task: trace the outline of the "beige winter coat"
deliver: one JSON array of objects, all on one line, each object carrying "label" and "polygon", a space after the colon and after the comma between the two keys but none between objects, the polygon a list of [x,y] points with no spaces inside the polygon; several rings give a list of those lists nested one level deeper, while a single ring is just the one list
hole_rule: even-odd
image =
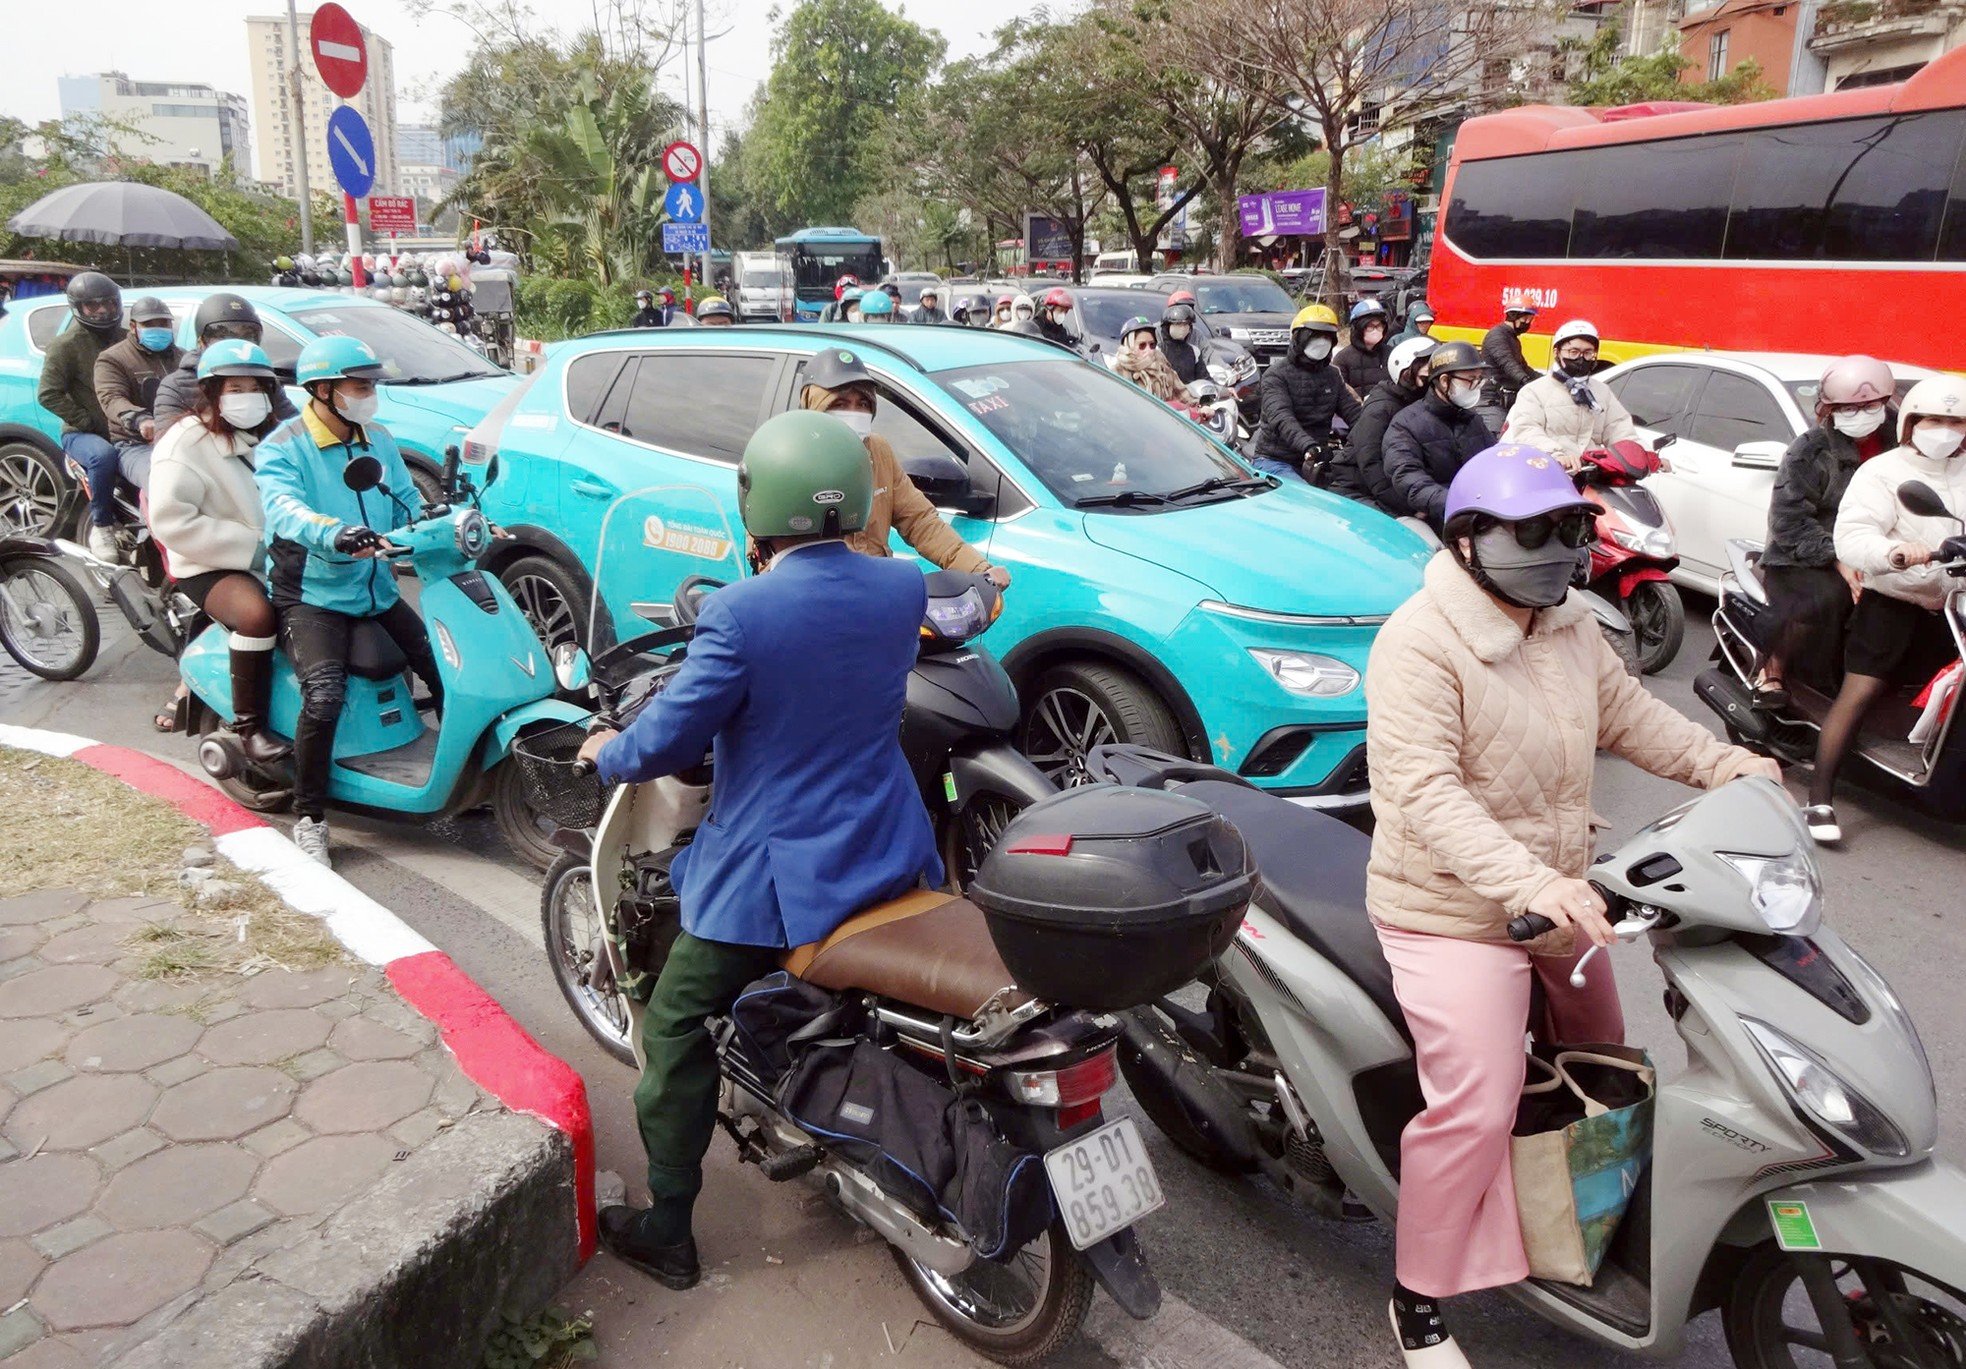
[{"label": "beige winter coat", "polygon": [[264,535],[264,508],[254,476],[251,443],[235,433],[215,436],[195,415],[173,425],[155,448],[147,497],[148,516],[153,533],[169,554],[172,573],[179,580],[214,571],[248,571],[258,566]]},{"label": "beige winter coat", "polygon": [[1547,373],[1522,388],[1508,414],[1503,436],[1507,441],[1533,446],[1558,456],[1568,466],[1574,466],[1582,452],[1621,440],[1636,440],[1637,433],[1629,412],[1603,382],[1594,378],[1588,384],[1600,407],[1593,409],[1575,402],[1562,379]]},{"label": "beige winter coat", "polygon": [[[1448,554],[1442,551],[1427,567],[1424,588],[1396,612],[1374,641],[1366,676],[1371,802],[1377,822],[1368,871],[1367,906],[1376,921],[1399,929],[1493,941],[1506,940],[1506,924],[1555,878],[1584,876],[1592,855],[1591,796],[1596,750],[1607,749],[1658,775],[1705,787],[1727,782],[1755,760],[1751,753],[1723,742],[1655,697],[1625,671],[1578,594],[1535,616],[1527,636]],[[1531,948],[1552,952],[1569,947],[1568,933],[1553,933]]]}]

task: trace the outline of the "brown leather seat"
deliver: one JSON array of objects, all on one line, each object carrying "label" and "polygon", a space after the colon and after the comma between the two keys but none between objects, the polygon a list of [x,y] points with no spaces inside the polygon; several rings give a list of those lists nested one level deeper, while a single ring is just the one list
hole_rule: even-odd
[{"label": "brown leather seat", "polygon": [[1004,989],[1003,1008],[1013,1008],[1030,1000],[1018,990],[991,940],[983,912],[967,901],[941,892],[917,891],[854,916],[823,941],[789,950],[781,962],[792,974],[824,989],[869,991],[938,1014],[971,1020]]}]

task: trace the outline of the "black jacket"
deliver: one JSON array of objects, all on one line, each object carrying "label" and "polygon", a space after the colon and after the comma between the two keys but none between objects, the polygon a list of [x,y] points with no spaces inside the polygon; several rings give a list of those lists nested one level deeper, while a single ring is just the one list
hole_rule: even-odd
[{"label": "black jacket", "polygon": [[1169,335],[1167,325],[1163,324],[1158,328],[1158,348],[1184,384],[1208,377],[1205,361],[1189,339],[1176,340]]},{"label": "black jacket", "polygon": [[1481,357],[1490,369],[1483,390],[1483,404],[1500,406],[1504,414],[1512,406],[1517,392],[1524,386],[1538,378],[1538,373],[1529,366],[1523,352],[1519,335],[1507,322],[1496,324],[1487,332],[1480,347]]},{"label": "black jacket", "polygon": [[636,311],[630,321],[630,326],[634,328],[666,327],[667,321],[661,309],[651,306]]},{"label": "black jacket", "polygon": [[1425,398],[1397,412],[1386,429],[1382,447],[1383,465],[1400,504],[1392,513],[1419,516],[1440,533],[1444,523],[1447,489],[1453,478],[1472,456],[1492,445],[1496,439],[1483,418],[1474,410],[1464,410],[1429,392]]},{"label": "black jacket", "polygon": [[1033,319],[1038,334],[1046,340],[1063,346],[1076,348],[1077,341],[1069,330],[1041,313]]},{"label": "black jacket", "polygon": [[1367,350],[1351,344],[1337,352],[1334,363],[1354,392],[1360,396],[1368,395],[1373,388],[1388,379],[1387,359],[1390,351],[1390,342],[1383,338],[1378,347]]},{"label": "black jacket", "polygon": [[932,310],[926,307],[917,305],[909,321],[916,324],[940,325],[949,323],[950,319],[947,313],[938,308]]},{"label": "black jacket", "polygon": [[1349,425],[1358,420],[1361,410],[1360,402],[1330,362],[1313,362],[1294,354],[1273,363],[1263,377],[1261,388],[1261,424],[1255,441],[1258,456],[1301,467],[1308,452],[1322,447],[1329,437],[1334,414],[1343,417]]},{"label": "black jacket", "polygon": [[[159,440],[179,420],[193,413],[200,394],[196,373],[204,348],[200,346],[186,353],[179,367],[159,382],[153,406],[154,430]],[[297,412],[284,387],[275,387],[273,411],[276,418],[283,422],[297,416]]]},{"label": "black jacket", "polygon": [[1358,420],[1351,426],[1343,456],[1334,463],[1329,486],[1334,492],[1390,513],[1403,507],[1383,461],[1383,441],[1393,417],[1425,393],[1422,388],[1402,386],[1388,379],[1375,386],[1364,400]]},{"label": "black jacket", "polygon": [[[1861,460],[1857,443],[1830,427],[1814,426],[1797,437],[1786,451],[1771,492],[1766,545],[1761,558],[1762,567],[1832,568],[1836,560],[1833,535],[1839,506],[1846,489]],[[1895,430],[1895,414],[1890,424],[1878,431]]]}]

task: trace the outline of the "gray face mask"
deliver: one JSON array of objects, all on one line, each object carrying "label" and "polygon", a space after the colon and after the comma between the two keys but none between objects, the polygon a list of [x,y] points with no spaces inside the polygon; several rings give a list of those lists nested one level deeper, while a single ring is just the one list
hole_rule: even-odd
[{"label": "gray face mask", "polygon": [[1532,551],[1520,547],[1510,526],[1496,526],[1472,538],[1474,558],[1488,587],[1506,601],[1524,608],[1547,608],[1563,602],[1579,564],[1581,552],[1566,546],[1554,536],[1545,545]]}]

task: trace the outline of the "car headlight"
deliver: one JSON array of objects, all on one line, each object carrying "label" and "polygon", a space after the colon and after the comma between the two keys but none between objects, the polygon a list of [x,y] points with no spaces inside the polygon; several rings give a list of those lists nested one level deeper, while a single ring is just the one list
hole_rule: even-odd
[{"label": "car headlight", "polygon": [[1909,1145],[1902,1133],[1879,1109],[1830,1069],[1819,1057],[1771,1027],[1755,1019],[1744,1017],[1740,1020],[1786,1086],[1791,1099],[1813,1119],[1867,1153],[1900,1158],[1909,1155]]},{"label": "car headlight", "polygon": [[1610,533],[1611,541],[1625,549],[1655,559],[1664,559],[1674,555],[1673,540],[1671,534],[1662,529],[1648,529],[1641,532],[1634,532],[1624,529],[1613,529]]},{"label": "car headlight", "polygon": [[1815,863],[1807,852],[1798,850],[1781,857],[1772,857],[1716,852],[1717,857],[1747,879],[1752,904],[1771,930],[1778,933],[1789,933],[1811,921],[1820,913],[1822,892],[1820,878]]},{"label": "car headlight", "polygon": [[1248,648],[1249,655],[1285,689],[1292,693],[1309,697],[1334,698],[1350,693],[1359,686],[1360,676],[1355,669],[1341,660],[1318,654],[1298,651]]}]

